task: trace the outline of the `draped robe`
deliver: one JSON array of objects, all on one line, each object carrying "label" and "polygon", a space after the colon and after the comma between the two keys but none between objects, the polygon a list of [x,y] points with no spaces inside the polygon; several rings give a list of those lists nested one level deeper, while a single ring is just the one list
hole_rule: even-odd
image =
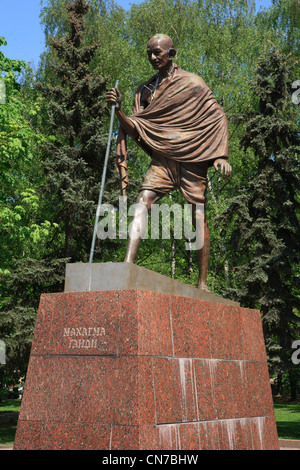
[{"label": "draped robe", "polygon": [[211,162],[218,158],[228,159],[228,125],[226,116],[214,97],[211,91],[201,77],[183,70],[176,65],[172,77],[158,86],[153,100],[145,109],[142,107],[141,98],[144,87],[153,82],[154,76],[138,88],[135,96],[132,114],[129,118],[134,124],[138,133],[137,143],[151,156],[161,156],[177,161],[194,162]]},{"label": "draped robe", "polygon": [[[134,124],[138,134],[136,142],[147,154],[156,159],[160,156],[179,162],[199,163],[206,162],[206,166],[212,165],[214,160],[219,158],[228,159],[228,125],[226,115],[201,77],[186,71],[174,64],[174,71],[170,78],[162,82],[156,89],[154,98],[148,106],[144,108],[142,104],[142,96],[144,89],[155,82],[156,75],[146,82],[140,85],[136,92],[131,116],[128,117]],[[121,175],[121,191],[125,195],[128,180],[126,159],[127,155],[126,146],[126,135],[121,127],[120,129],[117,143],[118,169]]]}]

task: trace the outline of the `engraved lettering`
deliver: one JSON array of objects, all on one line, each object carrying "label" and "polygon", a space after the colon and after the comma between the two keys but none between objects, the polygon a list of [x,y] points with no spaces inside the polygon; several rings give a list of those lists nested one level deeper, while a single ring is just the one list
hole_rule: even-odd
[{"label": "engraved lettering", "polygon": [[[65,327],[63,330],[63,337],[70,337],[69,344],[69,349],[93,349],[98,347],[98,340],[93,338],[95,337],[106,336],[106,332],[104,327]],[[72,338],[74,337],[79,339]]]},{"label": "engraved lettering", "polygon": [[97,348],[98,344],[97,340],[91,339],[93,340],[88,340],[80,339],[78,340],[74,339],[70,339],[69,345],[69,349],[88,349]]}]

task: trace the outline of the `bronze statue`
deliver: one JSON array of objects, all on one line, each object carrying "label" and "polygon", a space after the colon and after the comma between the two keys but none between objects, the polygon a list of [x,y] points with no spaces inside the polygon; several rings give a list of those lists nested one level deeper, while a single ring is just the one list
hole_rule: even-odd
[{"label": "bronze statue", "polygon": [[[120,126],[117,148],[120,168],[124,169],[126,149],[126,134],[134,139],[141,148],[150,155],[153,160],[141,186],[137,202],[149,211],[152,205],[166,194],[177,188],[181,191],[185,198],[193,207],[193,220],[195,228],[198,215],[196,204],[205,204],[205,193],[207,185],[207,170],[212,165],[227,177],[231,174],[231,167],[228,162],[228,126],[226,117],[211,91],[200,77],[181,69],[173,62],[176,52],[171,38],[160,33],[151,38],[147,45],[147,52],[150,63],[157,72],[150,80],[140,85],[136,92],[131,116],[127,118],[121,106],[122,100],[119,90],[114,88],[107,92],[107,103],[116,105],[116,113]],[[198,250],[198,261],[199,273],[198,288],[208,291],[207,278],[210,244],[210,237],[206,217],[204,217],[204,243],[202,248]],[[133,236],[129,238],[125,262],[133,263],[140,243],[143,224],[145,223],[145,211],[136,211],[132,224]]]}]

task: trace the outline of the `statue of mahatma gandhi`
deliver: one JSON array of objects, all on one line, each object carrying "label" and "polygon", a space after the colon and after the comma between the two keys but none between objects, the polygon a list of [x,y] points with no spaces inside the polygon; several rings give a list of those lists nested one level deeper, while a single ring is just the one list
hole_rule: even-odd
[{"label": "statue of mahatma gandhi", "polygon": [[[228,126],[226,117],[211,91],[200,77],[181,69],[173,62],[176,52],[171,38],[163,34],[158,34],[151,38],[147,45],[148,58],[152,66],[157,72],[150,80],[140,85],[136,92],[131,116],[127,117],[121,107],[122,98],[119,90],[114,88],[108,91],[106,100],[109,104],[116,106],[116,114],[120,124],[117,152],[120,157],[126,135],[134,139],[141,148],[150,155],[152,159],[150,167],[144,178],[136,203],[143,205],[148,210],[136,212],[131,227],[133,236],[129,238],[125,262],[133,263],[138,250],[147,213],[153,204],[166,194],[178,188],[191,206],[194,228],[199,227],[196,220],[200,215],[196,205],[205,204],[205,195],[207,184],[207,170],[212,165],[226,177],[231,174],[231,167],[228,162]],[[210,245],[210,236],[206,219],[204,215],[204,242],[202,248],[198,250],[198,261],[199,273],[198,288],[207,291],[207,274]]]}]

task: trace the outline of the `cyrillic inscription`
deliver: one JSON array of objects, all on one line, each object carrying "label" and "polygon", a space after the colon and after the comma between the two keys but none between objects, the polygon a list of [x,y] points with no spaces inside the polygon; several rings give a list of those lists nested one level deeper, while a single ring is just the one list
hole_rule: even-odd
[{"label": "cyrillic inscription", "polygon": [[64,329],[63,337],[69,337],[69,349],[92,349],[98,347],[98,338],[106,335],[105,328],[101,327],[68,327]]}]

